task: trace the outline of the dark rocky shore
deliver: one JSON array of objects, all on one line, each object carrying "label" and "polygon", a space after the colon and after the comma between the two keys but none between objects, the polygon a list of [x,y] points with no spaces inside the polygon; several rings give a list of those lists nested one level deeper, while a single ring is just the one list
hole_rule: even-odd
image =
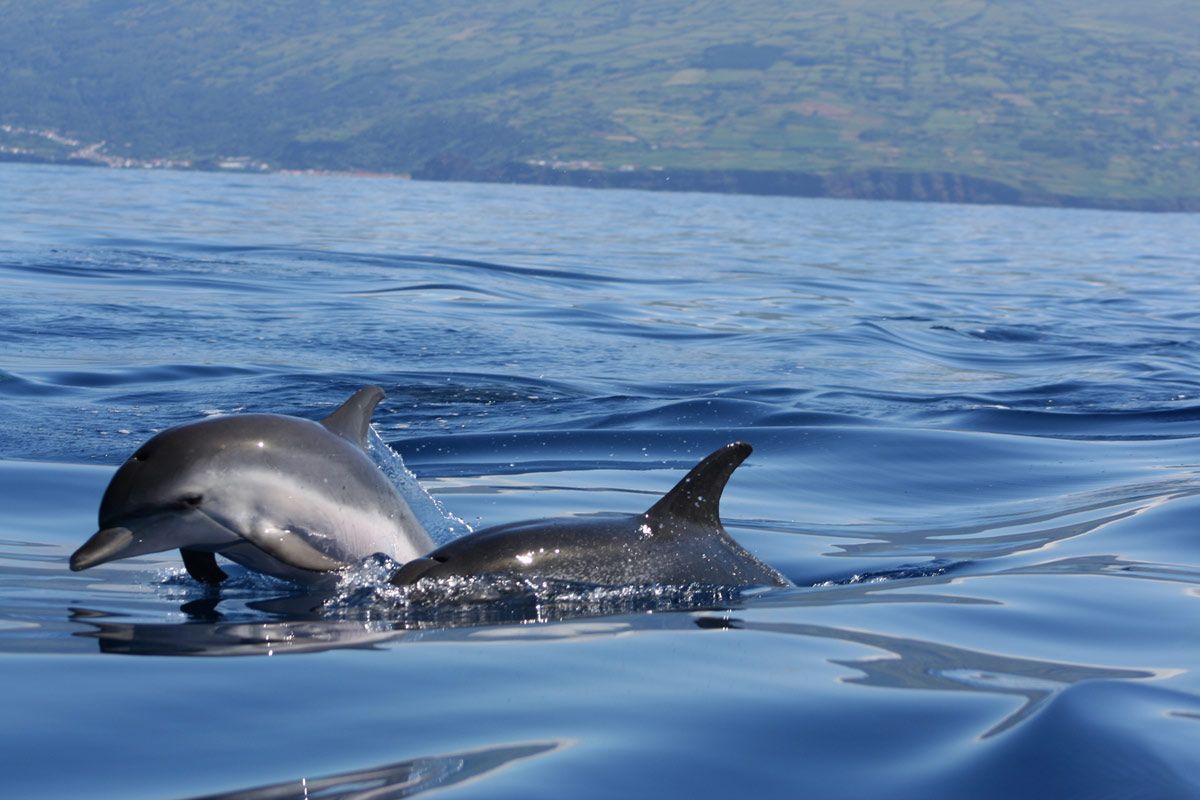
[{"label": "dark rocky shore", "polygon": [[569,169],[517,162],[494,165],[478,165],[466,160],[446,158],[433,160],[411,174],[414,179],[446,181],[472,181],[671,191],[693,191],[778,196],[1036,206],[1160,212],[1200,212],[1200,197],[1126,198],[1074,196],[1024,189],[1001,182],[947,172],[923,172],[877,169],[826,174],[784,171],[672,169],[635,169],[631,170]]}]

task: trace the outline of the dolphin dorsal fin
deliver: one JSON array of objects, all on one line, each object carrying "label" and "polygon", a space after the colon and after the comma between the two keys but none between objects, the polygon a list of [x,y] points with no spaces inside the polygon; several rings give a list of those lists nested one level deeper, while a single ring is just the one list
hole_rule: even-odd
[{"label": "dolphin dorsal fin", "polygon": [[375,408],[384,396],[384,391],[379,386],[367,386],[358,391],[328,416],[321,421],[323,427],[365,449],[371,417]]},{"label": "dolphin dorsal fin", "polygon": [[[715,531],[721,531],[719,503],[722,493],[732,473],[752,453],[752,447],[746,442],[733,442],[710,454],[701,461],[672,489],[645,513],[650,522],[665,522],[669,520],[684,520]],[[674,526],[666,525],[668,530]]]}]

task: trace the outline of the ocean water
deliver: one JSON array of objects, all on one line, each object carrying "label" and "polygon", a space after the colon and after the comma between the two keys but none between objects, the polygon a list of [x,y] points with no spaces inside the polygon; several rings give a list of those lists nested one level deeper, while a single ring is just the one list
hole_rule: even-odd
[{"label": "ocean water", "polygon": [[[0,728],[4,794],[22,798],[597,797],[1191,798],[1200,794],[1200,217],[428,183],[359,178],[112,171],[3,164],[0,182]],[[217,592],[193,583],[170,552],[69,573],[66,558],[95,529],[98,500],[115,467],[155,431],[208,415],[266,411],[318,417],[368,382],[384,387],[373,455],[398,480],[411,471],[452,526],[646,508],[708,450],[741,438],[756,450],[730,482],[721,509],[731,535],[793,580],[795,588],[739,593],[672,589],[595,592],[523,585],[497,597],[396,599],[378,586],[384,567],[365,563],[328,597],[242,572]]]}]

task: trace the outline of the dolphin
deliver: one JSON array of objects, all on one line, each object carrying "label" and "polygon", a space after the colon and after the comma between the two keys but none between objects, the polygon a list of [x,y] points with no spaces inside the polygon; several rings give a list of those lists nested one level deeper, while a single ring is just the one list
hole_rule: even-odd
[{"label": "dolphin", "polygon": [[783,575],[754,556],[729,537],[720,520],[719,501],[729,477],[753,450],[746,442],[733,442],[707,456],[649,510],[640,514],[538,520],[499,525],[466,535],[400,567],[389,579],[393,585],[411,585],[424,578],[465,577],[487,574],[506,574],[609,586],[660,584],[667,585],[699,584],[732,587],[792,585]]},{"label": "dolphin", "polygon": [[404,562],[429,552],[435,545],[405,500],[369,457],[365,448],[371,415],[385,393],[376,385],[361,389],[320,422],[285,415],[249,414],[203,420],[168,429],[147,441],[117,471],[103,495],[98,517],[100,529],[70,557],[70,569],[77,571],[122,558],[179,548],[188,573],[201,582],[216,584],[227,578],[214,559],[216,553],[255,571],[304,583],[319,582],[324,575],[379,552]]}]

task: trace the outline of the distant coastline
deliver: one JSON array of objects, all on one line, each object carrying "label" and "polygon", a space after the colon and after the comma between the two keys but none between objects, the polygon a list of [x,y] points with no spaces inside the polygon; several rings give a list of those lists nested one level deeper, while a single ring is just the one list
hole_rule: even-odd
[{"label": "distant coastline", "polygon": [[472,182],[567,186],[583,188],[716,193],[770,196],[1050,207],[1151,212],[1200,213],[1200,197],[1126,198],[1077,196],[1022,189],[1002,182],[954,173],[872,169],[825,174],[780,170],[635,168],[610,169],[561,165],[544,162],[508,162],[496,165],[481,165],[462,158],[440,157],[409,173],[362,170],[333,170],[317,168],[277,168],[264,162],[237,157],[188,161],[160,159],[151,160],[98,158],[78,154],[62,157],[0,150],[0,163],[28,163],[124,169],[152,169],[261,174],[301,174],[388,178],[443,182]]},{"label": "distant coastline", "polygon": [[414,180],[453,180],[574,186],[592,188],[620,188],[665,191],[691,191],[776,196],[1080,208],[1156,212],[1200,212],[1200,197],[1140,198],[1082,197],[1021,189],[1004,183],[955,173],[873,169],[826,174],[793,171],[672,169],[569,169],[546,164],[512,162],[496,167],[476,166],[469,163],[438,159],[411,173]]}]

